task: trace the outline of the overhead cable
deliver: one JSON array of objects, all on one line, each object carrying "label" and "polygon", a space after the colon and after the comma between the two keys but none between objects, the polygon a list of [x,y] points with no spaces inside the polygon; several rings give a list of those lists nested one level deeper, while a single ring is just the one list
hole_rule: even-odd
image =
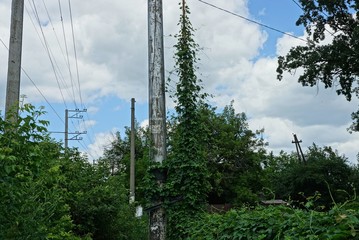
[{"label": "overhead cable", "polygon": [[253,23],[266,28],[283,34],[297,39],[308,43],[308,40],[301,38],[289,33],[283,31],[265,24],[263,24],[254,20],[248,18],[241,15],[225,9],[217,6],[215,5],[202,0],[197,0],[200,2],[214,8],[230,14],[245,20],[249,22]]}]

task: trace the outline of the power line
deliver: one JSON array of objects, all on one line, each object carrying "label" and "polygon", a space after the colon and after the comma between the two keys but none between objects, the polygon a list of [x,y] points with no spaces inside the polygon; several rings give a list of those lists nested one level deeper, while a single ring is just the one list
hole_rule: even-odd
[{"label": "power line", "polygon": [[75,59],[76,71],[78,84],[79,90],[78,88],[80,100],[82,107],[84,107],[82,100],[81,89],[80,81],[79,76],[78,61],[77,57],[77,53],[75,39],[73,23],[72,11],[71,2],[72,1],[68,0],[69,10],[70,16],[71,28],[72,32],[72,36],[74,52]]},{"label": "power line", "polygon": [[[293,4],[294,2],[296,6],[297,5],[304,13],[304,10],[302,6],[295,0],[292,0]],[[325,31],[327,31],[330,35],[334,36],[335,33],[333,33],[325,28],[325,25],[324,27]],[[328,17],[327,14],[326,14],[323,12],[322,12],[324,15]]]},{"label": "power line", "polygon": [[36,19],[40,29],[42,35],[43,41],[42,41],[40,36],[33,22],[30,14],[29,13],[27,7],[26,9],[31,21],[32,22],[37,33],[42,44],[45,49],[52,67],[59,90],[62,97],[62,99],[66,107],[66,104],[64,96],[59,82],[59,78],[56,70],[56,66],[60,73],[61,73],[60,69],[54,57],[49,45],[42,27],[39,15],[34,0],[32,0],[32,6],[30,2],[30,5],[31,7],[34,15]]},{"label": "power line", "polygon": [[[65,123],[63,119],[60,116],[55,109],[50,103],[43,93],[40,90],[32,79],[29,75],[22,66],[21,68],[23,72],[34,86],[40,94],[43,97],[46,102],[54,112],[60,120],[61,121],[63,122],[61,123]],[[5,48],[9,51],[9,49],[1,38],[0,37],[0,41]]]},{"label": "power line", "polygon": [[[62,74],[60,68],[52,51],[50,47],[50,43],[47,38],[44,31],[40,14],[38,7],[34,1],[28,0],[30,8],[26,8],[29,17],[41,43],[44,48],[46,52],[56,79],[58,87],[59,87],[63,102],[67,109],[67,105],[64,96],[61,90],[61,85],[59,81],[60,79],[68,92],[69,88],[66,87],[66,83]],[[47,17],[50,22],[58,44],[61,50],[62,55],[64,58],[70,73],[70,75],[72,78],[69,55],[69,52],[67,51],[67,61],[63,50],[60,43],[59,38],[56,33],[55,28],[45,2],[42,0],[43,4],[44,11],[46,11]],[[80,84],[78,65],[77,57],[77,53],[75,41],[75,37],[71,9],[71,4],[69,0],[69,4],[71,19],[72,35],[72,39],[74,44],[74,48],[76,63],[77,80],[79,85],[78,90],[80,95],[81,105],[84,106],[82,99]],[[58,113],[46,97],[27,72],[22,68],[21,68],[24,73],[46,102],[60,120],[64,125],[64,120]],[[63,29],[63,33],[65,34],[65,30],[60,1],[59,0],[59,5],[62,25]],[[92,140],[88,135],[87,138],[90,144],[94,142],[94,138],[92,133]],[[0,41],[7,50],[9,49],[0,37]],[[76,100],[74,93],[73,95],[74,103],[77,107]],[[66,37],[64,34],[64,39],[67,50],[67,44]],[[36,24],[40,28],[41,33],[37,30]],[[94,133],[92,126],[90,124],[90,130]],[[76,84],[72,84],[71,86],[73,90]],[[87,129],[88,127],[85,123],[83,128]],[[76,129],[75,125],[76,125],[72,120],[72,124]],[[84,147],[85,150],[88,151],[88,147]],[[86,118],[89,119],[88,113]],[[97,155],[100,156],[100,154],[96,152]],[[29,14],[31,10],[32,14]],[[37,24],[34,23],[35,20]],[[80,125],[80,122],[77,123]],[[93,156],[90,157],[94,158]]]},{"label": "power line", "polygon": [[64,42],[66,54],[67,60],[67,64],[69,72],[69,76],[70,76],[72,92],[73,92],[74,102],[75,108],[78,109],[78,107],[75,100],[74,84],[73,80],[72,73],[70,65],[69,54],[68,48],[67,41],[64,24],[62,9],[61,2],[62,1],[58,0],[58,4],[59,8],[60,17],[62,28]]},{"label": "power line", "polygon": [[[66,63],[66,58],[62,50],[61,45],[59,42],[56,32],[54,27],[49,13],[47,10],[46,4],[45,4],[44,0],[43,1],[44,7],[46,11],[47,15],[48,18],[52,26],[56,38]],[[74,47],[76,63],[77,74],[78,84],[80,84],[78,70],[77,57],[76,50],[76,46],[74,43]],[[78,88],[79,92],[81,101],[81,105],[84,106],[81,95],[80,87]],[[72,37],[73,41],[75,41],[74,32],[74,30],[72,26]],[[72,16],[71,9],[71,5],[69,2],[70,15]],[[75,126],[76,124],[72,121],[71,120],[72,125],[76,128]],[[92,142],[92,141],[87,134],[87,136],[90,142]],[[83,126],[86,128],[88,126],[84,124]],[[64,102],[67,109],[66,103],[65,100]],[[80,125],[80,123],[78,120],[78,125]],[[67,67],[70,67],[68,64]],[[92,127],[91,130],[93,131]],[[66,85],[65,82],[64,85]],[[81,120],[84,121],[84,119]],[[72,22],[72,17],[71,20]],[[73,97],[75,98],[74,95]],[[73,26],[73,24],[71,25]],[[76,101],[75,99],[74,101]],[[40,26],[41,28],[41,25]],[[87,116],[88,118],[88,115]]]},{"label": "power line", "polygon": [[217,6],[215,5],[202,0],[197,0],[200,2],[207,5],[219,10],[235,16],[245,20],[249,22],[253,23],[266,28],[283,34],[297,39],[305,42],[308,43],[308,40],[301,38],[289,33],[283,31],[265,24],[263,24],[254,20],[247,18],[241,15],[225,9]]}]

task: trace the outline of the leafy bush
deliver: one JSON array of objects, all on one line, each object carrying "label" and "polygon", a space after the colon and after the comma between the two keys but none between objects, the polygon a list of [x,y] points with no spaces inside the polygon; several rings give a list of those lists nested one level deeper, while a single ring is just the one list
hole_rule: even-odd
[{"label": "leafy bush", "polygon": [[16,119],[15,123],[0,118],[0,239],[56,239],[60,240],[93,239],[119,240],[124,239],[146,239],[146,218],[135,218],[135,208],[128,203],[128,192],[124,185],[125,180],[122,175],[111,176],[110,168],[106,162],[101,162],[97,165],[91,165],[76,149],[66,149],[65,155],[60,143],[56,142],[49,138],[46,127],[49,122],[39,119],[44,112],[41,108],[37,111],[33,105],[25,105],[21,110],[21,114]]},{"label": "leafy bush", "polygon": [[46,134],[46,128],[47,122],[38,118],[44,113],[42,109],[36,110],[32,105],[25,105],[21,110],[21,115],[16,118],[17,122],[6,121],[0,117],[0,206],[0,239],[76,239],[71,230],[73,225],[69,213],[69,207],[65,204],[64,191],[60,185],[62,178],[59,169],[59,165],[60,145],[49,138]]},{"label": "leafy bush", "polygon": [[293,239],[354,239],[358,238],[359,222],[359,203],[355,202],[348,205],[337,206],[326,212],[320,212],[312,210],[306,210],[296,209],[286,206],[280,206],[258,207],[254,209],[246,208],[242,208],[238,210],[232,210],[222,215],[218,214],[203,214],[201,220],[188,223],[187,239],[208,240],[260,239],[284,239],[288,240]]}]

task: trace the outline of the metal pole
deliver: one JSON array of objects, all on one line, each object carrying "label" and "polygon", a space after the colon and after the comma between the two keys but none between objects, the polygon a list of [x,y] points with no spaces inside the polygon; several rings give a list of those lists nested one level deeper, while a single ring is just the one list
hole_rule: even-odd
[{"label": "metal pole", "polygon": [[10,34],[8,66],[7,84],[6,95],[5,118],[6,119],[11,116],[7,116],[10,112],[14,111],[14,115],[9,121],[16,122],[17,120],[19,104],[20,86],[21,64],[22,46],[23,24],[24,0],[13,0],[12,2]]},{"label": "metal pole", "polygon": [[65,137],[64,141],[65,145],[65,151],[68,147],[68,109],[66,109],[65,112]]},{"label": "metal pole", "polygon": [[133,203],[135,200],[135,100],[133,97],[131,100],[131,150],[130,169],[130,203]]},{"label": "metal pole", "polygon": [[[163,39],[163,23],[162,0],[148,0],[148,46],[149,68],[149,126],[151,137],[151,160],[160,164],[161,164],[166,157],[166,123],[165,100],[164,60]],[[159,207],[150,211],[150,225],[149,234],[151,240],[164,240],[166,237],[166,228],[165,213],[163,208]],[[157,183],[160,188],[162,185],[162,181],[157,178]],[[157,199],[153,204],[161,204],[161,199]]]}]

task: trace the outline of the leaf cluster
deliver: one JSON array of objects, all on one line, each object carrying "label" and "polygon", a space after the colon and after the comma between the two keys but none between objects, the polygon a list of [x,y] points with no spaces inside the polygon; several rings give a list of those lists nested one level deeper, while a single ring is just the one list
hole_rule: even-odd
[{"label": "leaf cluster", "polygon": [[297,209],[286,206],[276,206],[249,208],[243,208],[236,210],[232,210],[224,214],[203,214],[201,220],[188,223],[188,239],[224,240],[225,239],[264,239],[268,240],[275,239],[311,239],[356,239],[358,236],[358,227],[359,219],[357,202],[350,206],[343,205],[333,208],[327,212],[310,211]]},{"label": "leaf cluster", "polygon": [[[278,66],[277,71],[279,80],[281,80],[285,71],[293,72],[298,69],[302,69],[305,71],[298,77],[298,82],[305,86],[314,86],[323,83],[325,88],[335,87],[338,95],[344,95],[349,102],[353,96],[359,97],[358,66],[358,60],[359,45],[357,40],[359,36],[358,12],[359,2],[356,0],[347,0],[325,1],[318,0],[312,1],[300,0],[303,9],[303,13],[296,22],[297,25],[304,25],[308,34],[308,42],[306,46],[298,46],[291,48],[287,55],[278,57]],[[358,112],[352,113],[353,125],[348,129],[351,131],[358,131]]]}]

